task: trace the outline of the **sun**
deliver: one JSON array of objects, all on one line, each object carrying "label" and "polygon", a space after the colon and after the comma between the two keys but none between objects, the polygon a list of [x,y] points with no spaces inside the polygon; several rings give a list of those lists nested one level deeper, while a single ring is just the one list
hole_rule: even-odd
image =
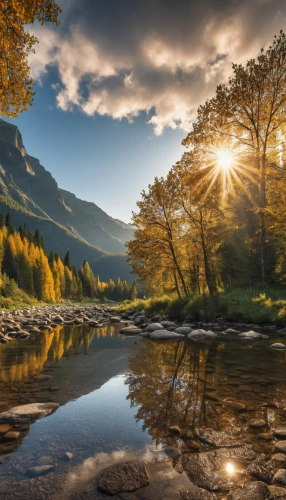
[{"label": "sun", "polygon": [[233,164],[234,159],[233,155],[229,150],[221,149],[216,151],[216,152],[218,167],[225,172],[228,172],[231,168]]}]

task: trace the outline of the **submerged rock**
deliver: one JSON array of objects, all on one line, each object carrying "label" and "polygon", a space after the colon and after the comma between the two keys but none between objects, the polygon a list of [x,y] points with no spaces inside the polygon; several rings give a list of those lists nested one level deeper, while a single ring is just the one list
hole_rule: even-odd
[{"label": "submerged rock", "polygon": [[0,423],[20,424],[27,423],[31,423],[46,416],[50,414],[58,408],[59,404],[57,403],[30,403],[32,404],[23,405],[15,407],[7,411],[0,414]]},{"label": "submerged rock", "polygon": [[43,475],[53,471],[56,468],[52,465],[42,465],[34,467],[33,467],[26,470],[25,475],[29,477],[35,477]]},{"label": "submerged rock", "polygon": [[274,450],[280,453],[282,453],[286,454],[286,441],[279,441],[274,444]]},{"label": "submerged rock", "polygon": [[196,434],[196,436],[198,439],[206,444],[218,447],[230,447],[239,446],[240,442],[236,439],[222,431],[216,431],[212,429],[199,429]]},{"label": "submerged rock", "polygon": [[273,486],[269,486],[268,488],[270,495],[269,500],[286,500],[286,489],[283,487]]},{"label": "submerged rock", "polygon": [[149,478],[144,463],[139,461],[130,461],[115,465],[105,472],[104,472],[99,481],[98,487],[100,491],[102,491],[110,495],[114,495],[123,492],[134,491],[149,484]]}]

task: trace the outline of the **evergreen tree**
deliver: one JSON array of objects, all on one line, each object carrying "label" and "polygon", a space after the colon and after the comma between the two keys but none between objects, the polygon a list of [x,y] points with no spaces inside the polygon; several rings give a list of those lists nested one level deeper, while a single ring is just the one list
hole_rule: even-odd
[{"label": "evergreen tree", "polygon": [[64,264],[71,272],[72,268],[72,261],[71,256],[69,251],[68,251],[65,256],[64,259]]}]

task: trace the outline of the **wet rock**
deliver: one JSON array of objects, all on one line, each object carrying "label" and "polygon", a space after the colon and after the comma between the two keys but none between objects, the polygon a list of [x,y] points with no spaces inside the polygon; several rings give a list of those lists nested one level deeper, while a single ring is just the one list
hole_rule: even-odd
[{"label": "wet rock", "polygon": [[150,333],[149,338],[155,340],[179,340],[184,338],[184,335],[181,335],[174,332],[172,332],[165,330],[157,330],[159,331],[154,331]]},{"label": "wet rock", "polygon": [[269,337],[266,335],[264,335],[258,332],[251,330],[252,331],[245,332],[238,334],[238,337],[243,338],[260,339],[265,339]]},{"label": "wet rock", "polygon": [[274,444],[274,450],[280,453],[282,453],[286,454],[286,441],[279,441]]},{"label": "wet rock", "polygon": [[193,330],[193,331],[187,335],[188,338],[194,340],[202,340],[212,338],[214,338],[218,335],[213,332],[209,331],[208,332],[202,329]]},{"label": "wet rock", "polygon": [[52,465],[41,465],[39,466],[33,467],[26,470],[25,475],[29,477],[35,477],[44,475],[50,472],[54,471],[55,467]]},{"label": "wet rock", "polygon": [[286,500],[286,489],[283,487],[274,486],[270,486],[268,487],[270,495],[269,500]]},{"label": "wet rock", "polygon": [[220,466],[218,458],[214,454],[214,452],[209,452],[207,453],[195,453],[187,455],[182,455],[181,461],[183,469],[194,484],[201,488],[212,491],[228,491],[233,485],[233,481],[220,471]]},{"label": "wet rock", "polygon": [[33,403],[25,405],[18,406],[0,414],[0,423],[20,424],[27,423],[31,423],[35,421],[48,415],[57,409],[59,405],[58,403]]},{"label": "wet rock", "polygon": [[286,428],[276,428],[278,429],[274,429],[274,433],[275,437],[277,437],[279,439],[286,439]]},{"label": "wet rock", "polygon": [[278,453],[274,454],[271,458],[271,460],[276,461],[276,463],[281,465],[281,464],[286,462],[286,456],[282,453]]},{"label": "wet rock", "polygon": [[142,330],[133,326],[129,326],[129,327],[122,328],[119,333],[126,335],[137,335],[143,332],[142,331]]},{"label": "wet rock", "polygon": [[229,334],[240,333],[239,331],[231,328],[229,328],[224,331],[222,332],[225,334]]},{"label": "wet rock", "polygon": [[5,441],[12,441],[16,440],[20,437],[20,433],[16,431],[10,431],[8,432],[2,436],[2,440]]},{"label": "wet rock", "polygon": [[266,500],[270,498],[269,488],[262,482],[256,481],[258,482],[251,482],[247,483],[241,488],[231,491],[227,497],[227,500]]},{"label": "wet rock", "polygon": [[285,345],[281,343],[275,343],[270,346],[273,349],[281,350],[285,350],[286,349],[286,345]]},{"label": "wet rock", "polygon": [[186,335],[192,332],[192,328],[185,326],[181,326],[183,327],[179,327],[175,329],[175,333],[182,334],[182,335]]},{"label": "wet rock", "polygon": [[164,330],[164,327],[159,323],[153,323],[149,324],[146,328],[145,331],[150,333],[153,332],[161,330]]},{"label": "wet rock", "polygon": [[120,323],[121,319],[121,317],[119,316],[111,316],[110,321],[112,323]]},{"label": "wet rock", "polygon": [[257,429],[265,427],[268,424],[262,419],[254,419],[250,421],[249,426],[251,428],[257,428]]},{"label": "wet rock", "polygon": [[0,435],[5,434],[13,428],[8,424],[0,424]]},{"label": "wet rock", "polygon": [[72,460],[74,456],[73,453],[69,452],[65,452],[64,456],[63,457],[65,461],[70,461]]},{"label": "wet rock", "polygon": [[149,478],[144,463],[139,461],[130,461],[115,465],[105,472],[104,472],[99,481],[98,487],[100,491],[102,491],[110,495],[114,495],[121,492],[134,491],[149,484]]},{"label": "wet rock", "polygon": [[281,485],[286,486],[286,470],[284,469],[279,469],[275,474],[273,478],[273,482],[277,483]]},{"label": "wet rock", "polygon": [[266,461],[263,461],[259,462],[254,462],[250,464],[247,468],[247,471],[250,476],[264,482],[269,484],[272,482],[272,478],[275,472],[276,467],[275,463],[271,461],[265,462]]},{"label": "wet rock", "polygon": [[212,429],[199,429],[196,434],[197,438],[206,444],[218,447],[222,447],[224,448],[238,446],[241,444],[237,439],[230,436],[224,432],[220,431],[216,431]]},{"label": "wet rock", "polygon": [[240,402],[232,401],[224,401],[224,405],[225,405],[239,412],[247,410],[246,409],[246,405]]}]

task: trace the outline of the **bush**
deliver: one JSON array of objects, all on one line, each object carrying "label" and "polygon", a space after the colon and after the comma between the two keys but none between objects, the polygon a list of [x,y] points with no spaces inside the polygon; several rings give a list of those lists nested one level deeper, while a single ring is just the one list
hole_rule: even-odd
[{"label": "bush", "polygon": [[276,324],[280,326],[286,326],[286,294],[285,290],[272,289],[268,288],[262,294],[260,289],[249,291],[239,289],[228,292],[220,292],[215,296],[203,295],[195,297],[189,297],[182,299],[176,299],[166,296],[144,300],[129,301],[120,306],[119,311],[122,312],[129,309],[143,310],[150,314],[166,314],[172,319],[182,320],[187,316],[193,321],[215,321],[218,317],[222,317],[226,320],[240,322],[248,322],[262,324]]}]

